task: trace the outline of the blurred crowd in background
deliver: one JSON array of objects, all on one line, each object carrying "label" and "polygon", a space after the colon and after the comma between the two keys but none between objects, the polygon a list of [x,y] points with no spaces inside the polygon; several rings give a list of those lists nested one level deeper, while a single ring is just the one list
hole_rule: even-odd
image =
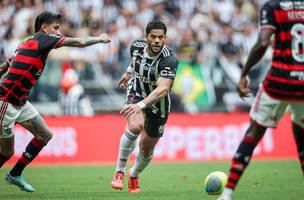
[{"label": "blurred crowd in background", "polygon": [[[124,91],[116,88],[117,82],[128,66],[130,57],[129,50],[130,45],[133,40],[146,38],[144,30],[147,23],[154,18],[162,19],[168,27],[166,44],[176,51],[179,61],[179,67],[172,93],[172,112],[225,112],[248,111],[253,96],[246,101],[242,101],[238,96],[235,89],[243,65],[249,53],[250,49],[256,40],[259,27],[259,9],[265,1],[259,0],[131,0],[0,0],[0,61],[3,62],[25,38],[33,34],[35,17],[44,10],[62,14],[62,35],[75,37],[96,36],[104,32],[109,34],[112,41],[107,45],[96,45],[81,49],[64,47],[53,51],[49,56],[45,71],[38,84],[32,92],[30,100],[39,110],[42,114],[51,115],[84,115],[88,116],[100,113],[117,112],[124,104]],[[259,83],[263,79],[271,60],[271,49],[269,49],[262,61],[250,74],[250,86],[254,95]]]}]

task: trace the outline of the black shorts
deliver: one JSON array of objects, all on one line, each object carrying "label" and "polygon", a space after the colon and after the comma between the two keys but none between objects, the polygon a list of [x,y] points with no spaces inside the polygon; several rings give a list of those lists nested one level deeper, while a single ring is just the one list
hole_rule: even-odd
[{"label": "black shorts", "polygon": [[[159,138],[163,136],[165,125],[167,121],[168,116],[167,116],[164,118],[160,117],[160,116],[153,113],[151,108],[148,107],[148,108],[143,109],[144,114],[145,112],[145,117],[144,128],[149,136],[153,138]],[[134,104],[144,99],[138,97],[132,96],[128,96],[127,99],[127,104]]]}]

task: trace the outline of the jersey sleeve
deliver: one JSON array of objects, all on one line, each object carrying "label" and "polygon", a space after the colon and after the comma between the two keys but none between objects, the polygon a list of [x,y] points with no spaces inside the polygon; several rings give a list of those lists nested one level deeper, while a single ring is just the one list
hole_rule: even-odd
[{"label": "jersey sleeve", "polygon": [[159,76],[164,78],[168,78],[169,79],[174,80],[174,77],[175,78],[178,65],[178,61],[176,57],[173,55],[166,57],[159,63]]},{"label": "jersey sleeve", "polygon": [[276,26],[274,15],[274,10],[270,3],[271,2],[266,2],[263,6],[261,10],[260,17],[260,25],[261,29],[271,29],[275,31],[277,29]]},{"label": "jersey sleeve", "polygon": [[133,53],[136,47],[134,45],[135,42],[133,42],[130,47],[130,56],[132,59]]},{"label": "jersey sleeve", "polygon": [[48,52],[54,49],[58,48],[59,44],[63,42],[65,38],[65,37],[60,35],[56,35],[50,34],[51,35],[46,34],[42,34],[40,38],[39,36],[39,50],[43,52]]},{"label": "jersey sleeve", "polygon": [[130,54],[131,58],[133,56],[133,52],[136,50],[143,50],[145,48],[146,44],[147,43],[143,40],[134,40],[131,45],[130,48]]}]

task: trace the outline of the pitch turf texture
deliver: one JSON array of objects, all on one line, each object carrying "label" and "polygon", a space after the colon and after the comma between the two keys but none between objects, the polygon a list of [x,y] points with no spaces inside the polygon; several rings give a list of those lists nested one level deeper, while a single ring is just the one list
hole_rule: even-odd
[{"label": "pitch turf texture", "polygon": [[[34,193],[30,194],[20,191],[17,187],[13,186],[7,185],[3,178],[0,182],[0,200],[87,200],[116,200],[120,199],[125,200],[137,199],[146,200],[187,200],[216,199],[218,196],[210,196],[205,193],[202,186],[203,181],[207,174],[213,171],[220,170],[228,173],[229,162],[221,163],[198,163],[166,164],[152,163],[141,176],[141,192],[136,194],[131,194],[126,191],[127,183],[125,181],[125,188],[121,191],[112,190],[110,184],[112,178],[114,166],[67,166],[45,167],[28,167],[25,172],[25,179],[34,186],[36,190]],[[304,199],[304,180],[297,161],[253,161],[240,181],[238,189],[234,195],[234,200],[295,200]],[[0,168],[0,176],[3,177],[8,172],[9,168]]]}]

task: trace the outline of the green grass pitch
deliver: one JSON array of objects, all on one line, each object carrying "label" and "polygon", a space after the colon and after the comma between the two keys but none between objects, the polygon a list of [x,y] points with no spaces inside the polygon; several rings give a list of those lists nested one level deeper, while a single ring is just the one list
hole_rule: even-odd
[{"label": "green grass pitch", "polygon": [[[227,173],[230,163],[226,162],[204,162],[202,163],[180,163],[168,164],[152,163],[143,173],[140,180],[141,188],[141,192],[136,194],[129,194],[126,190],[127,183],[125,181],[125,188],[121,191],[116,191],[112,190],[110,184],[113,174],[114,166],[105,165],[83,166],[76,166],[28,167],[24,174],[27,181],[33,185],[36,190],[33,194],[24,193],[14,186],[7,185],[3,178],[0,179],[0,200],[87,200],[129,200],[133,199],[150,200],[187,200],[216,199],[217,196],[208,196],[203,189],[202,184],[204,179],[210,172],[219,170]],[[304,199],[304,180],[300,170],[299,164],[296,160],[288,161],[255,161],[254,159],[242,178],[234,195],[234,200],[295,200]],[[0,168],[0,177],[2,177],[8,172],[9,168]]]}]

